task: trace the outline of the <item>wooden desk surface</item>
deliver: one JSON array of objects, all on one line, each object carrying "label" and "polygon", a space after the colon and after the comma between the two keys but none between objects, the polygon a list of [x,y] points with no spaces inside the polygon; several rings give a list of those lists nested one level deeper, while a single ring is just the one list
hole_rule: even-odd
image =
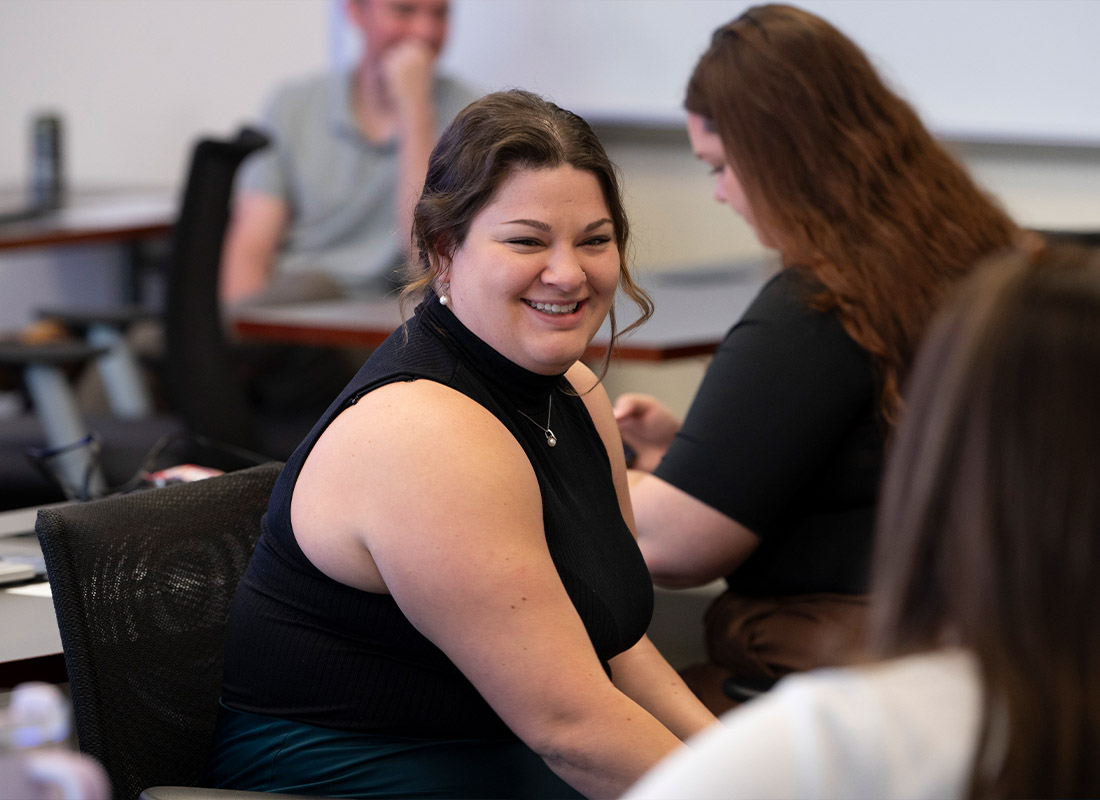
[{"label": "wooden desk surface", "polygon": [[[0,251],[13,249],[102,242],[123,243],[166,235],[171,232],[176,215],[178,200],[174,191],[166,189],[117,189],[73,190],[62,208],[24,219],[0,222]],[[4,187],[0,192],[0,204],[5,208],[16,208],[24,191]]]},{"label": "wooden desk surface", "polygon": [[[620,339],[613,357],[629,360],[660,361],[711,354],[754,297],[767,277],[767,269],[760,261],[735,265],[653,273],[638,278],[654,300],[655,313],[645,325]],[[403,321],[395,295],[382,298],[314,302],[267,308],[242,309],[233,313],[232,330],[241,339],[324,346],[376,347]],[[611,330],[606,323],[585,355],[586,360],[596,360],[605,353]],[[616,306],[620,311],[619,328],[623,328],[637,317],[631,302],[621,299]]]}]

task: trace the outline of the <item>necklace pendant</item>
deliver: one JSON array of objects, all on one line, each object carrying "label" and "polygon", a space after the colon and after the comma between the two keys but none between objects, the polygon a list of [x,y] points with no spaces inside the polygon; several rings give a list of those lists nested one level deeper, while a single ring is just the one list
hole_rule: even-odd
[{"label": "necklace pendant", "polygon": [[549,447],[555,447],[558,440],[549,426],[551,418],[552,412],[553,395],[551,393],[548,399],[547,423],[545,427],[521,409],[517,408],[518,412],[528,420],[539,428],[543,432]]}]

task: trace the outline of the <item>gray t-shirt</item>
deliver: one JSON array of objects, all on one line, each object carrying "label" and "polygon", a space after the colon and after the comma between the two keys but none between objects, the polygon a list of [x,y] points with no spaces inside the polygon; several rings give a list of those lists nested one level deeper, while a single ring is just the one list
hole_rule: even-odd
[{"label": "gray t-shirt", "polygon": [[[274,195],[286,201],[291,216],[278,252],[274,275],[284,278],[316,273],[329,276],[349,294],[368,292],[392,278],[404,259],[404,245],[397,232],[395,202],[398,174],[397,142],[378,144],[367,141],[355,124],[351,110],[352,72],[341,74],[327,73],[293,81],[275,91],[264,112],[262,126],[273,144],[251,157],[242,167],[236,191]],[[478,95],[449,77],[437,76],[433,88],[440,133],[458,112]]]}]

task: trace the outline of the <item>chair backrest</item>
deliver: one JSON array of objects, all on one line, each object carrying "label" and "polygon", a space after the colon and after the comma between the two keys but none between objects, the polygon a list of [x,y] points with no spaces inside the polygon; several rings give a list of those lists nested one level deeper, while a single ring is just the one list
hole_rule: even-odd
[{"label": "chair backrest", "polygon": [[48,571],[64,653],[80,750],[101,761],[112,781],[116,800],[132,800],[146,787],[163,784],[193,786],[201,778],[214,730],[221,687],[223,645],[229,604],[260,533],[260,520],[282,464],[273,462],[206,480],[39,511],[36,527]]},{"label": "chair backrest", "polygon": [[173,237],[164,310],[166,356],[164,381],[172,407],[192,432],[217,441],[259,451],[257,434],[242,381],[238,377],[225,337],[218,303],[218,286],[223,244],[228,224],[233,183],[238,167],[249,154],[268,145],[269,139],[261,133],[246,126],[233,140],[200,139],[194,148]]}]

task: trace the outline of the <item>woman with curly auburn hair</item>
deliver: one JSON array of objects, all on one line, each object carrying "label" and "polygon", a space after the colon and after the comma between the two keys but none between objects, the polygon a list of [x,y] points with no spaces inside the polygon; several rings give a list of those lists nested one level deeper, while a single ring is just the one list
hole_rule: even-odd
[{"label": "woman with curly auburn hair", "polygon": [[623,438],[639,455],[631,489],[643,552],[656,582],[673,587],[699,585],[724,577],[730,586],[706,614],[708,663],[684,671],[689,683],[716,712],[732,703],[722,690],[728,679],[770,682],[788,672],[838,662],[848,655],[863,630],[872,524],[884,451],[902,404],[899,390],[928,321],[946,293],[981,257],[1012,244],[1020,234],[1015,224],[928,132],[913,109],[883,82],[865,54],[827,21],[789,5],[756,6],[717,30],[692,75],[686,91],[687,128],[694,152],[716,175],[715,195],[752,225],[761,243],[777,250],[784,265],[726,337],[709,368],[683,425],[651,397],[625,394],[615,406]]}]

